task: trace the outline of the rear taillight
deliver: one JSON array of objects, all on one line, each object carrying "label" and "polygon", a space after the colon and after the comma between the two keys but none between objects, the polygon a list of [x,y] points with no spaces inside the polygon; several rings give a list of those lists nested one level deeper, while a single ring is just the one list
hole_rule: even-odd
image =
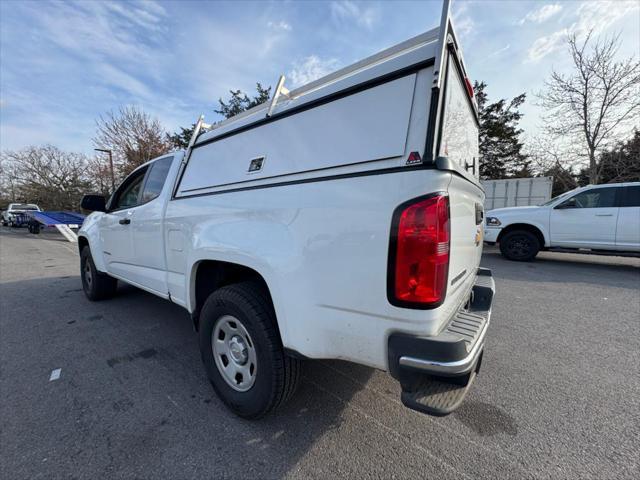
[{"label": "rear taillight", "polygon": [[388,296],[391,303],[395,305],[413,308],[434,308],[443,303],[446,293],[448,275],[450,243],[449,199],[447,195],[439,193],[408,202],[397,208],[393,216],[388,270]]},{"label": "rear taillight", "polygon": [[470,80],[468,79],[470,78],[465,77],[465,84],[467,92],[469,96],[469,98],[473,99],[474,95],[474,90]]}]

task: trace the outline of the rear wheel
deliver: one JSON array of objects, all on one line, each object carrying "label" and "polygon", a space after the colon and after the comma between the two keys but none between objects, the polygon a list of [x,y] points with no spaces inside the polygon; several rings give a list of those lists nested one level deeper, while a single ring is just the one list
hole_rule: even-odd
[{"label": "rear wheel", "polygon": [[213,388],[228,408],[241,417],[252,419],[260,418],[287,401],[295,391],[300,378],[300,361],[286,355],[277,329],[275,313],[265,290],[260,284],[253,282],[244,282],[224,287],[212,293],[204,304],[200,317],[199,339],[202,359]]},{"label": "rear wheel", "polygon": [[81,256],[81,274],[83,289],[85,294],[89,300],[96,301],[106,299],[111,297],[116,293],[117,285],[117,280],[104,273],[99,272],[96,268],[92,258],[91,252],[89,247],[85,246],[82,251]]},{"label": "rear wheel", "polygon": [[535,234],[525,230],[517,230],[505,234],[503,238],[500,239],[500,249],[503,256],[509,260],[518,261],[532,261],[540,250],[540,243]]}]

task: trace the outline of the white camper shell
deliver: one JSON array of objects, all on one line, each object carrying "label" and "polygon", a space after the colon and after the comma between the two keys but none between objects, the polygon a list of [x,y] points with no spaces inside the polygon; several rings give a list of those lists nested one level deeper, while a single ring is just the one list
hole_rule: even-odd
[{"label": "white camper shell", "polygon": [[[477,183],[479,159],[477,106],[449,17],[444,15],[443,25],[283,95],[281,80],[272,100],[215,125],[213,129],[198,136],[188,158],[175,194],[178,198],[329,175],[358,174],[384,169],[436,167],[438,157],[444,157],[438,168],[450,168]],[[420,160],[408,159],[412,152],[420,153]]]},{"label": "white camper shell", "polygon": [[[488,270],[480,268],[484,194],[478,179],[478,121],[476,104],[445,1],[440,27],[288,93],[280,79],[271,101],[211,127],[199,120],[186,152],[175,152],[140,167],[125,180],[108,202],[92,197],[85,207],[106,210],[90,214],[79,233],[84,291],[91,300],[114,294],[114,278],[138,286],[186,308],[194,320],[207,373],[221,398],[238,414],[255,419],[275,407],[293,391],[300,359],[344,359],[388,371],[402,384],[404,405],[420,411],[440,415],[453,411],[461,403],[480,366],[493,296],[493,281]],[[223,307],[243,299],[261,304],[242,317],[241,303],[222,317]],[[223,318],[228,334],[218,332]],[[252,326],[267,321],[261,331]]]}]

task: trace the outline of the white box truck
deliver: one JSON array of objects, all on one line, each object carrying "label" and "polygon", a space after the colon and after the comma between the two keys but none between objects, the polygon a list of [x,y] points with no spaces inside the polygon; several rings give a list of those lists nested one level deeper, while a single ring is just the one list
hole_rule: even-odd
[{"label": "white box truck", "polygon": [[271,101],[207,129],[200,119],[187,150],[160,157],[140,167],[127,177],[105,205],[104,197],[85,196],[82,207],[92,211],[79,232],[82,284],[87,297],[93,301],[113,296],[118,281],[129,283],[184,307],[191,313],[199,339],[202,360],[215,391],[230,409],[244,418],[258,418],[284,402],[294,392],[303,359],[344,359],[388,371],[402,386],[402,402],[411,409],[444,416],[459,406],[478,372],[483,354],[494,289],[490,271],[481,268],[484,193],[478,179],[478,120],[476,103],[446,2],[439,27],[288,93],[280,80]]},{"label": "white box truck", "polygon": [[551,199],[553,184],[553,177],[547,176],[545,177],[517,178],[508,179],[480,180],[486,195],[484,204],[485,210],[490,210],[498,208],[541,205]]}]

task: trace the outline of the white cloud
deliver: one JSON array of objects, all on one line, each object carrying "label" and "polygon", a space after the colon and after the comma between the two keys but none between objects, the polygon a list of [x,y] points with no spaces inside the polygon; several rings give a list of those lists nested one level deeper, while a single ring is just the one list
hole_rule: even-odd
[{"label": "white cloud", "polygon": [[512,45],[508,44],[506,46],[495,51],[488,55],[487,58],[490,58],[495,57],[505,52],[510,49],[511,46]]},{"label": "white cloud", "polygon": [[563,7],[558,4],[547,4],[537,9],[533,10],[527,13],[527,15],[521,19],[518,23],[522,25],[527,22],[541,23],[549,19],[561,11]]},{"label": "white cloud", "polygon": [[106,10],[116,13],[133,24],[145,29],[158,31],[162,29],[162,23],[166,17],[166,12],[162,6],[149,1],[136,4],[125,4],[107,2],[100,4]]},{"label": "white cloud", "polygon": [[453,4],[452,17],[454,28],[457,34],[462,37],[466,37],[473,33],[476,24],[468,13],[468,3],[458,2]]},{"label": "white cloud", "polygon": [[341,23],[346,22],[354,22],[356,25],[370,29],[376,24],[380,16],[379,10],[373,6],[364,7],[349,0],[344,0],[340,1],[335,1],[331,3],[331,15],[334,20]]},{"label": "white cloud", "polygon": [[566,35],[575,33],[579,39],[583,38],[591,31],[596,35],[605,31],[617,21],[621,19],[640,8],[640,2],[632,1],[587,1],[580,4],[573,14],[574,20],[571,25],[546,35],[537,38],[528,50],[527,61],[536,62],[548,55],[563,48],[565,44]]},{"label": "white cloud", "polygon": [[567,29],[563,29],[550,34],[536,39],[529,49],[528,52],[528,60],[535,62],[540,60],[549,54],[561,48],[564,44],[569,31]]},{"label": "white cloud", "polygon": [[110,64],[103,64],[96,67],[103,80],[109,85],[120,89],[141,99],[147,99],[153,96],[148,87],[134,76]]},{"label": "white cloud", "polygon": [[39,34],[60,47],[62,53],[69,53],[100,64],[110,61],[117,65],[127,61],[139,67],[150,67],[155,64],[157,57],[151,53],[151,45],[160,43],[162,36],[164,15],[159,13],[164,11],[161,6],[151,2],[134,3],[125,7],[119,4],[103,2],[76,2],[65,4],[56,4],[54,8],[43,9],[37,8],[32,9],[33,18],[39,23]]},{"label": "white cloud", "polygon": [[583,2],[577,10],[578,19],[571,30],[575,31],[579,35],[583,35],[592,29],[596,34],[606,30],[615,22],[640,8],[640,2],[633,0],[631,1],[617,1],[595,2],[591,1]]},{"label": "white cloud", "polygon": [[301,61],[295,62],[288,76],[291,80],[291,87],[294,88],[304,85],[324,76],[336,70],[338,66],[338,61],[335,59],[321,59],[315,55],[310,55]]},{"label": "white cloud", "polygon": [[270,21],[267,24],[268,27],[274,29],[274,30],[287,31],[291,31],[292,29],[291,25],[285,21],[281,20],[276,22]]},{"label": "white cloud", "polygon": [[[196,19],[190,26],[189,41],[180,42],[177,48],[176,55],[180,62],[190,67],[179,72],[176,80],[189,85],[191,96],[201,99],[206,99],[207,105],[216,104],[219,97],[225,97],[230,89],[240,89],[252,93],[257,81],[266,82],[265,85],[273,85],[289,60],[284,53],[290,35],[286,30],[269,28],[268,24],[257,19],[255,23],[247,24],[243,35],[238,35],[238,26],[210,17]],[[198,45],[197,49],[191,48],[192,43]]]}]

